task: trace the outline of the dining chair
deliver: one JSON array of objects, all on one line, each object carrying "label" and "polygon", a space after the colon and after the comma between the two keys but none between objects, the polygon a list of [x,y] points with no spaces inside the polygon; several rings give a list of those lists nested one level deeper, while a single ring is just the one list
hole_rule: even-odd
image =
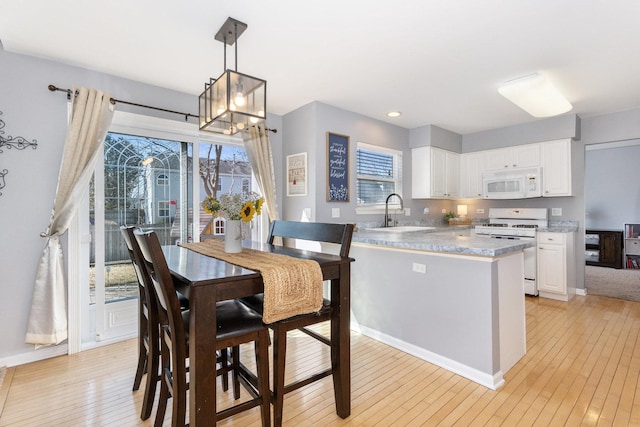
[{"label": "dining chair", "polygon": [[[149,418],[151,414],[157,386],[160,376],[158,372],[160,354],[159,331],[160,327],[158,317],[157,301],[151,280],[146,272],[139,246],[133,232],[139,228],[132,226],[121,226],[120,229],[137,277],[139,290],[138,307],[139,332],[138,337],[138,362],[134,379],[133,391],[138,390],[141,384],[143,375],[147,374],[140,419],[145,420]],[[228,390],[229,383],[228,374],[232,369],[228,359],[228,350],[219,351],[218,362],[221,366],[220,375],[222,374],[223,390]],[[178,293],[179,302],[181,310],[187,310],[189,306],[188,299]],[[239,387],[237,379],[234,383],[234,395],[239,395]],[[239,369],[235,369],[234,375],[238,375]]]},{"label": "dining chair", "polygon": [[139,390],[143,375],[147,374],[141,413],[141,419],[145,420],[150,417],[156,390],[157,383],[160,378],[158,371],[160,354],[159,343],[159,329],[158,314],[155,298],[151,292],[151,283],[141,262],[142,256],[137,242],[133,234],[135,227],[129,226],[121,226],[120,229],[137,277],[139,294],[138,303],[138,362],[133,387],[133,391]]},{"label": "dining chair", "polygon": [[[189,332],[190,310],[181,311],[173,280],[156,233],[152,231],[144,232],[137,229],[134,234],[140,248],[144,265],[156,292],[160,326],[161,368],[161,386],[155,426],[162,426],[169,398],[173,398],[172,407],[172,426],[185,426],[188,384],[187,377],[187,366],[189,354]],[[249,389],[252,399],[232,406],[216,412],[216,419],[220,420],[257,406],[261,406],[261,418],[263,427],[271,425],[270,406],[268,344],[269,336],[268,331],[262,322],[261,316],[234,299],[216,303],[216,350],[234,349],[232,364],[239,367],[239,350],[235,350],[240,344],[254,342],[257,374],[256,389]]]},{"label": "dining chair", "polygon": [[[287,332],[294,330],[299,330],[331,347],[331,339],[306,327],[331,320],[335,310],[335,306],[329,299],[324,299],[322,307],[319,312],[299,315],[266,325],[273,330],[273,388],[274,426],[282,426],[283,406],[284,395],[332,374],[336,368],[333,358],[331,368],[285,385],[285,374],[287,339]],[[279,237],[283,239],[297,239],[320,243],[338,244],[337,252],[342,257],[348,257],[354,228],[353,224],[314,223],[276,220],[271,223],[267,243],[274,244],[275,238]],[[264,294],[259,294],[239,299],[253,310],[261,314],[263,313]],[[331,286],[339,286],[332,281]]]}]

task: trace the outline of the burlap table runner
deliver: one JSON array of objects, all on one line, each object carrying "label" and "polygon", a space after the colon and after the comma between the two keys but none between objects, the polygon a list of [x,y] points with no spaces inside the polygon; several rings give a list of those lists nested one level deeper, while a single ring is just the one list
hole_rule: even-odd
[{"label": "burlap table runner", "polygon": [[252,270],[259,271],[263,277],[264,287],[264,302],[263,321],[268,324],[297,315],[317,312],[321,309],[323,300],[322,289],[322,272],[318,263],[314,261],[294,258],[284,255],[243,248],[241,253],[224,253],[224,242],[216,239],[211,239],[203,242],[184,243],[179,246]]}]

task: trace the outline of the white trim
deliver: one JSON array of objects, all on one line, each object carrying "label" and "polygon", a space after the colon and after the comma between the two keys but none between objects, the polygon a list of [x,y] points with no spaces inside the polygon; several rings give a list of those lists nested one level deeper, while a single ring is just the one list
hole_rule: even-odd
[{"label": "white trim", "polygon": [[16,366],[47,359],[68,354],[68,344],[64,343],[59,345],[46,347],[36,350],[14,355],[4,358],[0,358],[0,366],[5,366],[9,367]]},{"label": "white trim", "polygon": [[489,374],[429,351],[425,349],[390,336],[373,329],[361,325],[353,326],[352,324],[352,329],[361,333],[364,335],[419,358],[428,362],[434,364],[477,383],[493,390],[496,390],[504,385],[503,371],[499,371],[493,375]]}]

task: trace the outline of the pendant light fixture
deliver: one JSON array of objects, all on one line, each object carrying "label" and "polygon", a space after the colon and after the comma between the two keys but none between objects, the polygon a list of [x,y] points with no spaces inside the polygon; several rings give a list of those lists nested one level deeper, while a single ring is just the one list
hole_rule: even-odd
[{"label": "pendant light fixture", "polygon": [[[211,78],[209,82],[205,84],[205,89],[199,97],[199,118],[200,130],[232,135],[266,119],[266,80],[261,79],[237,72],[237,40],[246,29],[248,25],[233,18],[229,17],[216,34],[215,39],[222,42],[224,46],[224,73],[217,79]],[[226,46],[235,44],[235,70],[226,69]]]}]

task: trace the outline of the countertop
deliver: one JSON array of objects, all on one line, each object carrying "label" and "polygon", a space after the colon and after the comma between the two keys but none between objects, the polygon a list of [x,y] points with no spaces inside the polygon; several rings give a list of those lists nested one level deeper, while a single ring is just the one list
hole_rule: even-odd
[{"label": "countertop", "polygon": [[445,225],[426,230],[405,232],[389,231],[371,231],[361,227],[353,236],[352,242],[399,248],[429,251],[455,254],[494,257],[518,251],[535,246],[535,242],[531,240],[519,240],[499,239],[477,236],[473,233],[472,226],[446,226]]}]

